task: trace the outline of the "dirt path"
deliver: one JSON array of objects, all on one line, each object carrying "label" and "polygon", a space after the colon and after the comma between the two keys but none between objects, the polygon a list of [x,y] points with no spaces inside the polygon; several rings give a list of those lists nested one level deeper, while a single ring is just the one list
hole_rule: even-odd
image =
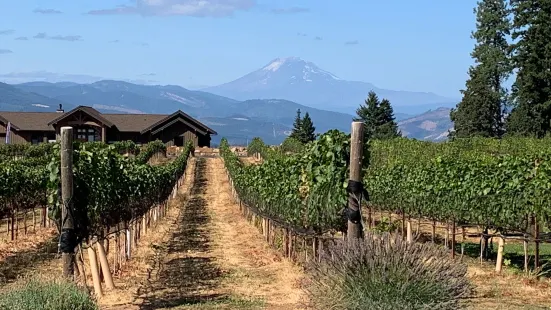
[{"label": "dirt path", "polygon": [[304,301],[304,297],[299,287],[302,271],[291,263],[282,259],[277,253],[266,245],[259,233],[242,218],[237,207],[230,197],[230,189],[221,159],[217,158],[199,159],[196,163],[195,176],[189,197],[184,199],[179,214],[175,214],[172,224],[166,226],[166,230],[170,232],[164,239],[164,243],[151,245],[152,251],[149,255],[148,271],[142,275],[142,281],[137,289],[128,286],[127,292],[134,290],[136,295],[131,303],[108,307],[109,302],[103,302],[105,309],[300,309]]}]

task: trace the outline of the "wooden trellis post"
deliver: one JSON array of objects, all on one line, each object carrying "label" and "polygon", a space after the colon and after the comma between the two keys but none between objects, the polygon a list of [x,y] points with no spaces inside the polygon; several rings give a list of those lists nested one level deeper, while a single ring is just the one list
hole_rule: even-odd
[{"label": "wooden trellis post", "polygon": [[60,247],[61,247],[63,266],[63,274],[65,277],[74,278],[75,255],[76,237],[74,230],[74,221],[72,213],[73,205],[72,197],[73,195],[73,127],[61,127],[61,185],[62,207],[62,227]]},{"label": "wooden trellis post", "polygon": [[[361,174],[363,151],[363,122],[352,122],[351,133],[350,165],[350,175],[349,180],[355,182],[362,182]],[[350,241],[361,237],[362,231],[361,219],[356,219],[352,220],[349,216],[347,231],[348,240]],[[349,193],[348,202],[348,212],[355,214],[360,211],[361,201],[358,201],[356,195],[353,193]]]}]

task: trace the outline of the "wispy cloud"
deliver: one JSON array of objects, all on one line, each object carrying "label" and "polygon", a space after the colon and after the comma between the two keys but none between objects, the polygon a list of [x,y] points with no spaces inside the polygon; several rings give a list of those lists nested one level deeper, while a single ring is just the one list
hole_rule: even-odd
[{"label": "wispy cloud", "polygon": [[40,9],[38,8],[32,11],[35,13],[44,14],[62,14],[62,11],[57,10],[53,9]]},{"label": "wispy cloud", "polygon": [[46,33],[39,33],[34,36],[33,37],[33,38],[38,39],[46,39],[47,37]]},{"label": "wispy cloud", "polygon": [[138,14],[138,8],[136,7],[124,5],[121,5],[114,8],[108,9],[104,9],[92,10],[88,12],[87,13],[87,14],[92,15],[117,15],[134,14]]},{"label": "wispy cloud", "polygon": [[292,7],[288,8],[280,8],[272,9],[271,12],[275,14],[288,14],[305,13],[310,11],[310,9],[301,7]]},{"label": "wispy cloud", "polygon": [[114,40],[107,42],[110,43],[120,43],[121,41],[117,39],[118,40]]},{"label": "wispy cloud", "polygon": [[11,29],[7,29],[5,30],[0,30],[0,35],[10,35],[15,33],[15,30]]},{"label": "wispy cloud", "polygon": [[304,37],[308,36],[306,33],[298,32],[297,35],[300,36]]},{"label": "wispy cloud", "polygon": [[56,35],[48,38],[52,40],[71,41],[72,42],[81,40],[82,38],[81,36],[77,35],[65,35],[67,36]]},{"label": "wispy cloud", "polygon": [[134,42],[134,44],[142,47],[149,47],[150,45],[148,43],[144,42]]},{"label": "wispy cloud", "polygon": [[359,44],[359,41],[357,40],[353,40],[351,41],[347,41],[343,44],[348,45],[355,45]]},{"label": "wispy cloud", "polygon": [[9,54],[13,53],[13,51],[8,49],[0,49],[0,54]]},{"label": "wispy cloud", "polygon": [[19,36],[21,37],[16,37],[15,40],[28,40],[28,37],[24,36]]},{"label": "wispy cloud", "polygon": [[144,73],[146,74],[142,74],[139,76],[156,76],[156,73]]},{"label": "wispy cloud", "polygon": [[323,38],[319,36],[317,36],[313,39],[319,41],[323,40]]},{"label": "wispy cloud", "polygon": [[33,37],[33,38],[38,39],[56,40],[61,41],[68,41],[70,42],[79,41],[83,38],[79,35],[64,35],[66,36],[61,35],[49,36],[45,33],[39,33],[34,36]]},{"label": "wispy cloud", "polygon": [[174,15],[200,17],[224,17],[233,15],[234,12],[239,11],[248,10],[256,5],[256,0],[135,0],[136,5],[120,5],[114,8],[98,9],[87,12],[87,14],[94,15],[131,15],[154,16],[169,16]]}]

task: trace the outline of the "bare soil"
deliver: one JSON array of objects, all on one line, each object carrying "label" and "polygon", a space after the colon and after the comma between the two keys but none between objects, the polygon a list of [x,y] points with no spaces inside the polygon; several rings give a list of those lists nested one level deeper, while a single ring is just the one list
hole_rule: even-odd
[{"label": "bare soil", "polygon": [[[18,214],[18,228],[16,240],[11,240],[10,231],[7,231],[7,219],[2,219],[2,229],[0,229],[0,283],[4,284],[12,282],[25,273],[31,268],[36,265],[54,258],[57,252],[57,230],[55,226],[45,227],[40,227],[41,209],[38,209],[27,212],[27,217],[22,214]],[[32,212],[35,212],[35,217],[33,222]],[[25,233],[25,221],[27,225],[27,229]]]},{"label": "bare soil", "polygon": [[173,208],[161,230],[155,234],[157,238],[141,253],[135,255],[130,268],[135,271],[130,275],[118,280],[120,289],[99,301],[104,309],[302,309],[306,299],[299,285],[303,275],[300,268],[285,260],[274,250],[267,245],[256,229],[249,224],[241,215],[238,207],[231,198],[230,188],[221,159],[217,158],[197,159],[194,179],[188,195],[182,193],[179,208]]}]

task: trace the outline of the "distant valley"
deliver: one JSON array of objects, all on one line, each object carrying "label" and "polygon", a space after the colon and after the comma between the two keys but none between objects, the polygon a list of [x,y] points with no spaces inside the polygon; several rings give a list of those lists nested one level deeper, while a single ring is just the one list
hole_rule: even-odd
[{"label": "distant valley", "polygon": [[[333,128],[348,132],[357,107],[362,103],[369,89],[370,84],[366,83],[343,81],[309,63],[297,58],[282,60],[276,60],[269,65],[233,82],[217,87],[200,90],[191,90],[175,85],[144,85],[112,80],[102,80],[85,84],[70,82],[30,82],[11,85],[0,82],[0,110],[13,111],[54,111],[61,103],[66,111],[80,105],[91,106],[105,113],[146,113],[169,114],[179,109],[204,122],[220,133],[212,139],[215,144],[223,137],[227,137],[232,143],[244,144],[255,136],[259,136],[270,144],[280,143],[290,132],[297,109],[304,113],[309,112],[319,133]],[[396,111],[395,115],[403,134],[413,138],[440,141],[446,139],[446,133],[452,126],[449,117],[449,108],[438,106],[438,101],[446,99],[430,93],[414,93],[380,90],[372,87],[380,97],[387,98],[391,101]],[[341,94],[343,99],[347,98],[350,85],[356,85],[355,95],[360,99],[346,99],[341,107],[329,107],[329,100],[333,100],[329,93]],[[296,78],[301,71],[302,80],[285,88],[285,81],[294,76]],[[315,102],[315,98],[322,97],[327,94],[326,101]],[[296,101],[288,99],[300,95]],[[312,98],[309,100],[297,100],[301,98]],[[401,109],[400,104],[408,108]],[[321,92],[320,87],[325,89]]]}]

